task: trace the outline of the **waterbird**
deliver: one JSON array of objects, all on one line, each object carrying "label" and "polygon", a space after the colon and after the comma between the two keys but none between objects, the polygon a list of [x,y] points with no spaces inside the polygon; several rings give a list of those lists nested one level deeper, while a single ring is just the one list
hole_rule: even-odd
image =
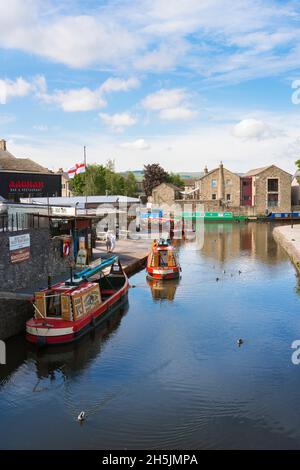
[{"label": "waterbird", "polygon": [[79,422],[83,422],[85,419],[86,415],[84,411],[81,411],[77,418],[77,419]]},{"label": "waterbird", "polygon": [[243,340],[241,338],[237,340],[237,343],[239,347],[243,344]]},{"label": "waterbird", "polygon": [[129,287],[133,288],[136,288],[136,285],[132,285]]},{"label": "waterbird", "polygon": [[241,274],[243,272],[239,270],[238,273]]},{"label": "waterbird", "polygon": [[217,276],[216,281],[219,281],[219,277],[218,278]]}]

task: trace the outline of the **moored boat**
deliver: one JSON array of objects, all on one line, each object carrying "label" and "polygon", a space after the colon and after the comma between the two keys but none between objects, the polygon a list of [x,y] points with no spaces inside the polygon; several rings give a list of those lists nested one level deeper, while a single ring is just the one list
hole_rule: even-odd
[{"label": "moored boat", "polygon": [[[65,282],[61,282],[36,293],[34,301],[35,315],[26,324],[26,337],[28,341],[39,346],[65,344],[75,341],[109,318],[111,314],[127,301],[129,285],[128,280],[117,257],[113,257],[109,274],[105,275],[101,269],[99,278],[94,279],[96,269],[90,271],[93,276],[93,281],[88,281],[89,272],[83,270],[84,275],[75,277]],[[105,261],[103,266],[107,267],[109,263]]]},{"label": "moored boat", "polygon": [[147,271],[148,277],[155,279],[167,280],[168,279],[176,279],[180,277],[181,268],[178,259],[177,254],[173,246],[163,239],[158,242],[154,242],[150,254],[148,255],[146,271]]}]

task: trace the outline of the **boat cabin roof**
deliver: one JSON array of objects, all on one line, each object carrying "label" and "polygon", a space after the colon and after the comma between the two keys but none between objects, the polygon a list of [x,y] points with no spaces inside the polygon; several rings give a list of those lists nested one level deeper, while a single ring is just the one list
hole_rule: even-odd
[{"label": "boat cabin roof", "polygon": [[98,283],[88,282],[81,282],[80,285],[66,285],[64,281],[53,286],[49,289],[49,288],[39,291],[39,293],[48,294],[59,294],[69,295],[82,294],[86,291],[92,287],[96,286],[100,286],[99,285]]}]

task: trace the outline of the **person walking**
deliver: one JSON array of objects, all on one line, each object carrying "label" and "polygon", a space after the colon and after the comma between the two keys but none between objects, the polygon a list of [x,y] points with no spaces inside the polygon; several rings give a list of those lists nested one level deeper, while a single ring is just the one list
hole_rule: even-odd
[{"label": "person walking", "polygon": [[110,237],[111,243],[111,252],[113,252],[115,248],[116,244],[116,237],[114,233],[112,233]]},{"label": "person walking", "polygon": [[112,246],[112,242],[111,235],[108,231],[106,234],[106,245],[107,253],[111,252]]}]

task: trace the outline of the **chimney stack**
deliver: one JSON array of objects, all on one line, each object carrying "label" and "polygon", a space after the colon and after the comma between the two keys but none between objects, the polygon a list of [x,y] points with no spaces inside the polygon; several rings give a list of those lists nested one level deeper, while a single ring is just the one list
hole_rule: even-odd
[{"label": "chimney stack", "polygon": [[6,141],[3,139],[1,139],[0,142],[0,150],[5,151],[6,151]]},{"label": "chimney stack", "polygon": [[204,172],[204,174],[208,174],[208,170],[207,165],[205,165]]}]

